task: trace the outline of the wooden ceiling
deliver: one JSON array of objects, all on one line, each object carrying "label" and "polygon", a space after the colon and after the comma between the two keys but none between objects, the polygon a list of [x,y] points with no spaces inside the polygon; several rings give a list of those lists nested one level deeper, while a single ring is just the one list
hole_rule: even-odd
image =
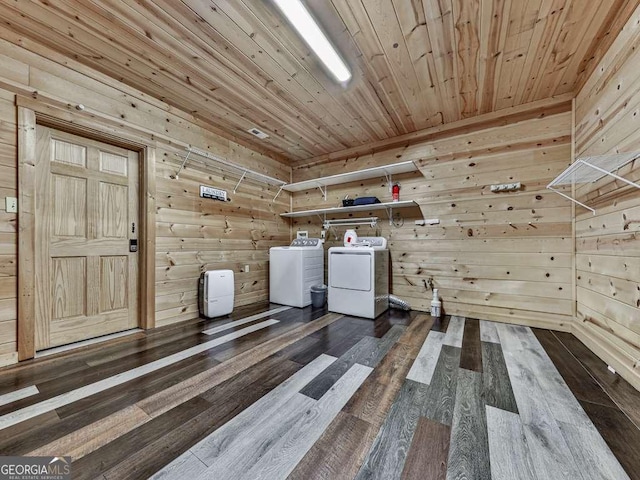
[{"label": "wooden ceiling", "polygon": [[[346,88],[335,84],[269,0],[61,0],[29,1],[0,2],[0,15],[5,26],[30,42],[44,45],[211,123],[231,138],[287,161],[298,161],[557,95],[575,92],[640,1],[630,0],[306,0],[353,70],[355,76]],[[245,132],[254,125],[271,135],[267,140],[259,140]]]}]

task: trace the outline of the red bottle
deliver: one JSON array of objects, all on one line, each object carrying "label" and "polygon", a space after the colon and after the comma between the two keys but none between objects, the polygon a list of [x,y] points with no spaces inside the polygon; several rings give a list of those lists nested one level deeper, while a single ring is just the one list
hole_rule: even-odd
[{"label": "red bottle", "polygon": [[392,199],[394,202],[398,202],[399,201],[400,185],[399,183],[395,183],[392,187]]}]

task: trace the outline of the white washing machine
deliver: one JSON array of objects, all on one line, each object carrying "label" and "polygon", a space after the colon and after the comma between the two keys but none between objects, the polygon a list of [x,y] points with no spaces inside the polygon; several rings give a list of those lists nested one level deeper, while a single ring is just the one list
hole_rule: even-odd
[{"label": "white washing machine", "polygon": [[324,284],[324,254],[323,243],[318,238],[298,238],[292,241],[291,246],[275,247],[270,248],[270,302],[290,306],[302,308],[311,304],[310,286]]},{"label": "white washing machine", "polygon": [[329,275],[328,290],[328,310],[333,312],[373,319],[388,309],[389,279],[389,252],[386,239],[382,237],[359,237],[357,245],[330,248],[328,254]]}]

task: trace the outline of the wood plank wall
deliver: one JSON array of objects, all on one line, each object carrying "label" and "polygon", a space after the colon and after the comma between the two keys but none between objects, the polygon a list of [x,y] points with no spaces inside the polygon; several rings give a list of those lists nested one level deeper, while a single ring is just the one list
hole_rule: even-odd
[{"label": "wood plank wall", "polygon": [[[17,361],[17,320],[17,214],[6,213],[4,198],[8,196],[17,197],[17,159],[16,155],[17,133],[17,116],[13,95],[6,91],[0,89],[0,196],[2,200],[0,207],[0,365]],[[13,72],[17,76],[21,73],[17,70]]]},{"label": "wood plank wall", "polygon": [[[44,102],[83,103],[89,113],[117,122],[116,131],[140,132],[140,141],[156,147],[156,230],[156,326],[166,325],[197,316],[197,280],[202,269],[231,268],[236,274],[236,306],[268,299],[268,247],[289,243],[290,226],[278,216],[290,206],[289,194],[283,194],[274,202],[275,188],[248,182],[243,183],[236,194],[231,193],[238,178],[192,160],[176,180],[175,174],[181,161],[174,153],[191,144],[272,176],[288,180],[291,168],[215,134],[209,128],[192,117],[67,58],[51,54],[50,60],[0,39],[0,171],[0,365],[16,361],[17,234],[16,215],[4,212],[5,196],[17,197],[17,127],[15,99],[16,93],[36,97]],[[233,201],[225,203],[199,199],[198,194],[200,183],[228,190]]]},{"label": "wood plank wall", "polygon": [[[574,331],[578,337],[636,387],[640,389],[640,189],[624,188],[617,182],[602,181],[578,192],[579,196],[596,209],[596,216],[578,207],[576,222],[576,256],[577,318]],[[576,157],[619,152],[640,152],[640,48],[640,6],[625,27],[576,98]],[[640,160],[621,170],[626,178],[640,183]]]},{"label": "wood plank wall", "polygon": [[[413,307],[425,311],[429,309],[433,287],[438,288],[447,313],[568,330],[572,319],[572,234],[569,202],[545,189],[547,183],[571,162],[571,112],[564,113],[513,118],[512,123],[502,126],[468,128],[466,132],[424,141],[412,145],[326,163],[311,163],[293,168],[293,179],[297,181],[406,160],[416,160],[422,171],[393,178],[401,183],[401,200],[415,200],[421,207],[400,210],[405,222],[402,227],[390,227],[383,211],[376,213],[382,219],[377,228],[358,227],[359,235],[380,235],[388,237],[392,261],[392,292],[411,303]],[[293,197],[294,210],[337,206],[347,193],[352,197],[374,195],[384,202],[391,199],[386,180],[381,178],[330,187],[326,203],[318,190],[295,193]],[[321,223],[317,217],[295,219],[294,230],[309,230],[310,235],[320,235]],[[520,192],[491,194],[490,184],[519,182],[525,186]],[[440,219],[440,224],[435,226],[416,226],[413,221],[423,217]],[[343,227],[332,233],[326,247],[342,244]]]}]

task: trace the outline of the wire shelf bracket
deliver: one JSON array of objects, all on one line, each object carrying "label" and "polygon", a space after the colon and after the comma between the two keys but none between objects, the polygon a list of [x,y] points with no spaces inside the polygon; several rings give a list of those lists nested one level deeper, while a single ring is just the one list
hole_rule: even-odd
[{"label": "wire shelf bracket", "polygon": [[595,209],[587,205],[568,194],[561,191],[559,188],[581,184],[594,183],[608,176],[634,187],[640,189],[640,184],[634,182],[624,178],[614,172],[626,165],[640,158],[640,152],[626,153],[594,156],[579,158],[547,185],[548,189],[577,204],[590,211],[595,215]]}]

